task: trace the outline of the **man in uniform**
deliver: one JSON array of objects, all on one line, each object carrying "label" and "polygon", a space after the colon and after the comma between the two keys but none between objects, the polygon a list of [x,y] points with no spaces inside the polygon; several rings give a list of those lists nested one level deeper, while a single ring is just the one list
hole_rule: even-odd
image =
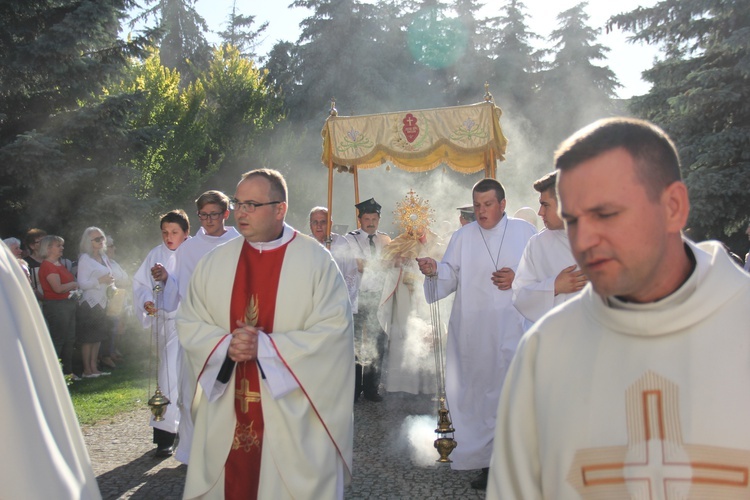
[{"label": "man in uniform", "polygon": [[461,226],[468,224],[476,220],[473,208],[473,204],[469,204],[457,208],[459,211],[459,221]]},{"label": "man in uniform", "polygon": [[557,199],[555,185],[557,172],[552,172],[537,180],[532,187],[541,194],[539,198],[540,207],[538,214],[542,219],[545,229],[530,238],[525,250],[512,285],[514,306],[526,319],[529,327],[555,306],[567,300],[584,287],[587,281],[585,276],[577,267],[570,249],[570,244],[562,221],[557,212]]},{"label": "man in uniform", "polygon": [[378,392],[380,383],[382,364],[387,342],[387,338],[378,321],[377,314],[384,282],[380,257],[383,247],[392,241],[388,235],[378,230],[381,205],[371,198],[356,205],[360,225],[360,229],[348,233],[347,238],[349,242],[352,255],[356,260],[358,271],[357,313],[354,318],[355,324],[355,347],[357,355],[355,390],[355,402],[363,392],[365,399],[379,403],[382,399]]},{"label": "man in uniform", "polygon": [[330,253],[314,239],[301,234],[283,222],[288,208],[286,182],[278,171],[260,168],[244,174],[236,189],[234,204],[236,224],[242,236],[216,248],[198,263],[177,315],[178,334],[193,372],[198,374],[194,404],[195,434],[185,486],[185,498],[343,498],[343,490],[350,477],[353,438],[352,387],[354,372],[352,317],[346,286]]},{"label": "man in uniform", "polygon": [[[455,292],[455,298],[450,316],[446,357],[446,396],[455,429],[455,438],[458,444],[451,456],[453,468],[459,470],[482,469],[481,473],[472,483],[472,488],[485,489],[490,461],[497,404],[506,371],[523,331],[523,318],[513,306],[511,287],[518,264],[527,242],[537,230],[524,220],[507,217],[505,191],[501,183],[494,179],[484,179],[475,184],[472,191],[477,223],[467,224],[455,232],[440,263],[429,257],[418,258],[420,271],[434,280],[432,287],[425,279],[425,293],[430,304]],[[433,288],[437,293],[430,297]]]},{"label": "man in uniform", "polygon": [[681,180],[679,158],[674,144],[662,130],[647,122],[623,117],[598,121],[568,138],[556,152],[557,186],[562,218],[565,222],[573,255],[590,282],[578,295],[544,316],[525,334],[509,372],[499,404],[497,431],[487,498],[694,498],[750,498],[750,390],[750,340],[746,325],[750,324],[750,277],[732,262],[719,242],[692,243],[681,235],[689,214],[688,190]]}]

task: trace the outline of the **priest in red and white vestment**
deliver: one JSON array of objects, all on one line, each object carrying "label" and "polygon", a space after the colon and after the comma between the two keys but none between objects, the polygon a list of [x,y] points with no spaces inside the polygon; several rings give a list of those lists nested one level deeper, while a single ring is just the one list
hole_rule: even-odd
[{"label": "priest in red and white vestment", "polygon": [[346,285],[330,253],[316,242],[283,223],[287,209],[286,185],[280,173],[262,168],[246,173],[238,185],[234,202],[237,227],[244,238],[238,238],[214,249],[197,266],[177,315],[178,334],[194,373],[199,374],[192,412],[196,424],[184,494],[184,498],[343,498],[344,485],[349,481],[352,461],[354,356],[352,318]]}]

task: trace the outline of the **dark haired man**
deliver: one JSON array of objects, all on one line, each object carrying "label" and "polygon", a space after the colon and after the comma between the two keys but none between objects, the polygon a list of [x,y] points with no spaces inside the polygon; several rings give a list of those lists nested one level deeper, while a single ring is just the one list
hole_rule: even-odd
[{"label": "dark haired man", "polygon": [[483,179],[474,185],[472,192],[476,221],[459,228],[453,235],[440,264],[428,257],[417,259],[422,273],[432,277],[425,281],[425,295],[430,303],[456,292],[450,318],[446,359],[446,394],[455,430],[455,439],[459,444],[451,456],[453,469],[482,469],[482,473],[472,483],[472,488],[485,489],[491,453],[497,404],[506,371],[524,329],[523,318],[513,306],[511,288],[516,268],[529,238],[536,233],[535,227],[525,221],[509,217],[505,212],[506,204],[505,191],[501,183],[493,179]]},{"label": "dark haired man", "polygon": [[552,172],[533,183],[533,188],[540,193],[539,199],[540,207],[538,213],[546,228],[531,238],[525,249],[512,285],[514,305],[526,319],[529,327],[555,306],[567,300],[584,287],[587,281],[584,274],[578,269],[570,249],[570,244],[564,228],[564,224],[557,211],[558,206],[555,185],[557,172]]},{"label": "dark haired man", "polygon": [[750,426],[746,417],[750,410],[750,340],[746,327],[750,322],[750,276],[738,269],[718,242],[692,243],[681,235],[689,213],[688,189],[681,179],[677,150],[665,132],[644,121],[620,118],[598,121],[567,139],[556,153],[557,183],[561,214],[566,225],[573,255],[590,282],[579,295],[547,314],[524,336],[508,375],[499,406],[496,443],[487,498],[737,498],[750,498]]},{"label": "dark haired man", "polygon": [[185,486],[184,498],[341,498],[351,470],[353,434],[352,414],[354,366],[351,310],[346,286],[330,253],[315,240],[296,231],[284,222],[288,207],[286,184],[279,171],[260,169],[245,173],[236,188],[234,204],[236,224],[242,236],[218,247],[198,263],[177,317],[179,338],[197,380],[193,406],[196,415],[194,441]]},{"label": "dark haired man", "polygon": [[[211,190],[203,193],[195,201],[201,226],[198,232],[179,246],[172,256],[172,261],[167,264],[168,278],[163,268],[156,270],[160,279],[166,279],[163,293],[165,310],[174,313],[186,295],[189,282],[196,266],[200,259],[216,247],[240,236],[234,227],[226,226],[225,222],[229,216],[229,198],[221,191]],[[193,426],[190,404],[195,388],[191,382],[196,374],[188,373],[189,365],[184,361],[182,351],[179,356],[180,362],[178,367],[179,387],[179,397],[177,403],[180,408],[179,442],[174,457],[181,462],[187,464],[189,459],[192,440]]]}]

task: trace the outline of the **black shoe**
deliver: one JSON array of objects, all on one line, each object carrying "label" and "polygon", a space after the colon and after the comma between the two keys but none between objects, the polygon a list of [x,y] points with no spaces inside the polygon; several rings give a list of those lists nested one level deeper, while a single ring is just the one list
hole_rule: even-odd
[{"label": "black shoe", "polygon": [[483,468],[480,474],[475,479],[471,481],[471,488],[479,490],[486,490],[488,481],[489,468]]},{"label": "black shoe", "polygon": [[174,446],[172,445],[168,445],[170,446],[161,446],[157,447],[154,457],[159,458],[166,458],[172,456],[174,451]]},{"label": "black shoe", "polygon": [[364,396],[368,401],[375,402],[379,402],[383,401],[383,397],[376,393],[372,394],[365,394]]}]

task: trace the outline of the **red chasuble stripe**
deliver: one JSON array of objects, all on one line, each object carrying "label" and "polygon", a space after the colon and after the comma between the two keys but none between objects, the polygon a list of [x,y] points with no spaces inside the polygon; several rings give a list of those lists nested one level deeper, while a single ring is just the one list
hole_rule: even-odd
[{"label": "red chasuble stripe", "polygon": [[[256,499],[260,477],[261,453],[264,427],[260,391],[259,371],[256,362],[237,363],[235,378],[235,411],[237,419],[233,444],[225,465],[225,499]],[[245,242],[241,251],[234,282],[230,308],[230,323],[233,328],[238,320],[270,334],[273,329],[273,323],[280,273],[287,245],[271,250],[260,252]]]}]

